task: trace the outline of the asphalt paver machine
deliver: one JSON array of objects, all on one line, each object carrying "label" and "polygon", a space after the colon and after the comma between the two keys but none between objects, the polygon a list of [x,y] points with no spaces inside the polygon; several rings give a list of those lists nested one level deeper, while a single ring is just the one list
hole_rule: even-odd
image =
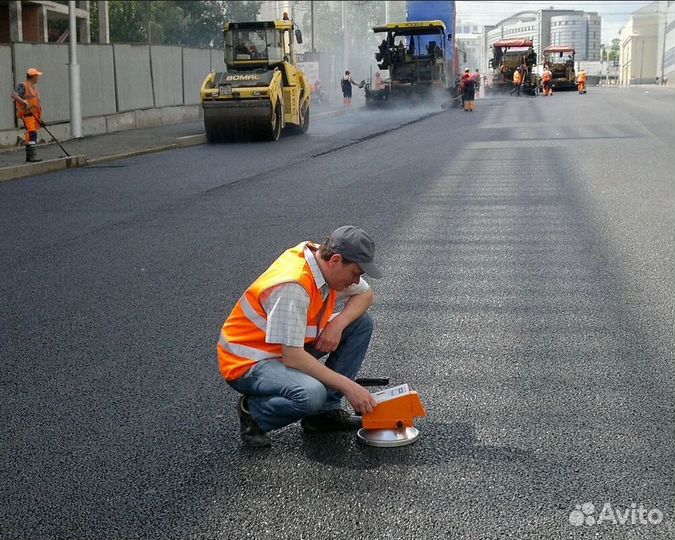
[{"label": "asphalt paver machine", "polygon": [[552,74],[552,88],[558,90],[577,90],[575,68],[575,49],[570,46],[549,46],[544,49],[543,54],[543,68],[548,67]]},{"label": "asphalt paver machine", "polygon": [[439,90],[440,97],[447,97],[447,91],[454,91],[455,87],[452,56],[447,49],[451,44],[445,25],[441,20],[428,21],[400,22],[374,27],[373,32],[384,35],[375,55],[380,70],[388,70],[389,76],[383,89],[372,88],[372,79],[365,87],[366,104],[370,106],[388,103],[404,103],[431,96],[434,90]]},{"label": "asphalt paver machine", "polygon": [[492,79],[490,91],[504,91],[513,89],[514,74],[517,68],[525,66],[524,72],[525,76],[521,87],[526,94],[534,94],[540,83],[540,77],[533,69],[536,63],[532,47],[533,43],[531,39],[505,39],[495,42],[492,46],[493,55],[490,61],[490,66],[492,70]]}]

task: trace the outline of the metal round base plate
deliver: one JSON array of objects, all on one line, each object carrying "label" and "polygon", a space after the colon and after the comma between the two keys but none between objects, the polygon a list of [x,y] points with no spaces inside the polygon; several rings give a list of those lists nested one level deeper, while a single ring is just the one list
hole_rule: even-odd
[{"label": "metal round base plate", "polygon": [[408,445],[414,443],[419,437],[419,431],[413,427],[409,427],[403,430],[373,429],[369,430],[362,428],[357,432],[357,437],[360,442],[369,446],[382,447],[395,447]]}]

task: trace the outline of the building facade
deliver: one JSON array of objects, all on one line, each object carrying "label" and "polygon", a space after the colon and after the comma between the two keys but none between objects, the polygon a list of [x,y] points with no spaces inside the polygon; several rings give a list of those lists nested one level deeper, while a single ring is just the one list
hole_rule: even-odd
[{"label": "building facade", "polygon": [[482,63],[481,39],[480,35],[457,35],[457,42],[460,52],[460,67],[462,72],[465,68],[469,68],[472,72],[477,69],[481,70]]},{"label": "building facade", "polygon": [[486,48],[484,53],[487,57],[491,56],[491,45],[500,39],[519,39],[526,38],[532,40],[534,49],[540,60],[543,50],[550,45],[569,45],[575,47],[577,61],[596,61],[601,59],[601,17],[595,12],[587,12],[576,10],[547,9],[518,12],[490,27],[485,27],[483,40]]},{"label": "building facade", "polygon": [[[667,80],[674,69],[673,28],[673,3],[662,1],[652,3],[632,13],[620,31],[620,68],[619,83],[623,85],[642,84],[654,84],[665,76]],[[668,35],[669,11],[670,9],[670,36]]]},{"label": "building facade", "polygon": [[601,58],[601,34],[600,29],[601,21],[599,16],[595,13],[583,13],[581,14],[552,16],[550,22],[550,45],[568,45],[575,48],[577,59],[584,61],[599,61]]},{"label": "building facade", "polygon": [[489,30],[487,30],[487,37],[486,41],[489,51],[491,46],[496,42],[503,39],[532,39],[534,48],[539,54],[541,39],[539,11],[523,11],[501,21]]},{"label": "building facade", "polygon": [[471,22],[458,19],[456,19],[455,33],[458,45],[461,53],[460,60],[460,64],[462,71],[466,68],[470,68],[472,72],[477,68],[483,73],[484,57],[482,43],[483,29],[481,26]]},{"label": "building facade", "polygon": [[[53,23],[58,20],[67,20],[69,16],[69,6],[51,1],[25,0],[0,0],[0,43],[43,43],[63,41],[67,36],[53,33]],[[84,43],[91,42],[90,19],[90,1],[76,1],[75,15],[78,27],[78,41]],[[104,22],[99,24],[107,29],[107,17]],[[106,17],[107,15],[107,2],[98,2],[104,4]]]},{"label": "building facade", "polygon": [[665,6],[661,6],[664,10],[664,39],[662,49],[662,60],[661,73],[662,77],[669,86],[675,85],[675,0],[668,0]]}]

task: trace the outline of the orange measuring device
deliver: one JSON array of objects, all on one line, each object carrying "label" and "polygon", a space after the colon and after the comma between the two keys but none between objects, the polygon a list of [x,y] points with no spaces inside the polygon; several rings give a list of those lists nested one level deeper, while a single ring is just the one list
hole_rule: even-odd
[{"label": "orange measuring device", "polygon": [[378,429],[397,430],[402,430],[409,427],[413,427],[413,418],[427,416],[417,391],[411,391],[408,393],[380,403],[379,403],[371,413],[364,413],[362,417],[362,424],[364,429],[369,430]]}]

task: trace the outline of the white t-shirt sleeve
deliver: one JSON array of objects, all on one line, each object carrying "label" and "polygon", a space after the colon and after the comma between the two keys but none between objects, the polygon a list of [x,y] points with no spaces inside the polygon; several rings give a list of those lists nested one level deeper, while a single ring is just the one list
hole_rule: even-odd
[{"label": "white t-shirt sleeve", "polygon": [[345,300],[350,297],[355,295],[360,294],[367,292],[370,288],[369,284],[361,276],[359,283],[351,285],[342,291],[338,293],[337,298],[338,301]]}]

